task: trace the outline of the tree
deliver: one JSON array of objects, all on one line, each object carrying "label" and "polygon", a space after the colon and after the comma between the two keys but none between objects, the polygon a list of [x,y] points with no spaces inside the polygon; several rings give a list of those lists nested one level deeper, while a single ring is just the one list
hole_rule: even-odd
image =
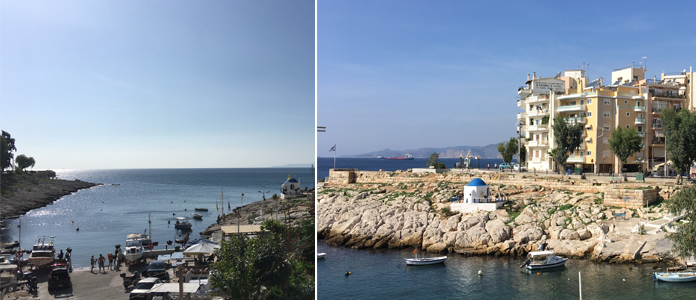
[{"label": "tree", "polygon": [[20,170],[24,171],[24,169],[31,167],[33,168],[35,164],[35,161],[33,157],[28,157],[23,154],[21,154],[16,157],[15,161],[17,165],[17,166]]},{"label": "tree", "polygon": [[430,156],[427,162],[427,166],[432,166],[437,162],[439,158],[439,154],[435,152],[433,152]]},{"label": "tree", "polygon": [[517,154],[518,150],[518,142],[516,138],[512,137],[511,137],[509,141],[506,143],[499,143],[497,149],[502,156],[504,161],[509,164],[511,163],[513,156],[513,155]]},{"label": "tree", "polygon": [[662,111],[662,119],[666,143],[666,151],[676,170],[680,173],[687,171],[690,166],[696,161],[696,114],[684,109],[678,111],[668,108]]},{"label": "tree", "polygon": [[527,151],[524,145],[523,138],[522,136],[519,137],[522,139],[520,147],[520,151],[518,159],[518,163],[521,167],[522,166],[525,164],[526,164],[527,156]]},{"label": "tree", "polygon": [[583,130],[582,124],[578,123],[569,124],[560,114],[557,114],[554,119],[553,124],[553,128],[554,140],[556,145],[552,152],[549,152],[555,160],[558,167],[559,171],[563,170],[570,153],[572,153],[581,145],[582,141],[581,137]]},{"label": "tree", "polygon": [[618,173],[622,174],[622,166],[626,164],[627,158],[631,156],[635,153],[641,150],[642,138],[638,134],[637,130],[633,128],[625,129],[625,130],[619,127],[611,133],[611,137],[609,141],[610,150],[618,157],[622,165],[619,169],[621,171]]},{"label": "tree", "polygon": [[16,151],[15,143],[15,139],[10,137],[12,136],[9,133],[3,130],[2,131],[2,135],[0,139],[0,170],[4,170],[11,166],[11,163],[14,156],[13,152]]},{"label": "tree", "polygon": [[677,232],[669,235],[668,238],[673,241],[673,249],[682,257],[688,257],[696,255],[696,187],[689,187],[683,189],[674,195],[667,204],[670,213],[677,215],[685,214],[684,219],[688,220],[691,222],[679,224],[677,228]]}]

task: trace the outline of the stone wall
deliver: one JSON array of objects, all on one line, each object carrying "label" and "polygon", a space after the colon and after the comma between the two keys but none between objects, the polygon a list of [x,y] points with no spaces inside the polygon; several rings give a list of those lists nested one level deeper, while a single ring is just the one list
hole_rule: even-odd
[{"label": "stone wall", "polygon": [[644,207],[648,204],[657,200],[658,191],[655,189],[606,189],[604,196],[604,206],[614,206],[633,209]]},{"label": "stone wall", "polygon": [[358,172],[358,169],[329,169],[329,178],[327,182],[329,184],[334,184],[343,185],[357,182],[356,181],[356,172]]}]

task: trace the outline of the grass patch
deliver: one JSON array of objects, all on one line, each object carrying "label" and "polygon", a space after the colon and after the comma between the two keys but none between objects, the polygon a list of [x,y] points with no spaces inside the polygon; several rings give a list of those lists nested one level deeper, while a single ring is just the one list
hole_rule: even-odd
[{"label": "grass patch", "polygon": [[564,211],[573,207],[573,205],[571,204],[565,204],[560,206],[559,205],[558,210],[563,211]]}]

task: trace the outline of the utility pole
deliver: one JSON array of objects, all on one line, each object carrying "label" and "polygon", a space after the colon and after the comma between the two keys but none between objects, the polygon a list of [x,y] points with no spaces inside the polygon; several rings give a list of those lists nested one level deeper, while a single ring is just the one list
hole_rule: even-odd
[{"label": "utility pole", "polygon": [[239,208],[238,209],[238,237],[240,234],[240,220],[241,212],[243,205],[243,198],[244,194],[242,192],[241,197],[240,204],[241,204]]}]

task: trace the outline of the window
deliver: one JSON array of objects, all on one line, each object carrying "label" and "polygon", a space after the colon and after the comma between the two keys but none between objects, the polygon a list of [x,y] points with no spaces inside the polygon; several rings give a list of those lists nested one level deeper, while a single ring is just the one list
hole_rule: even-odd
[{"label": "window", "polygon": [[580,151],[579,153],[580,155],[578,156],[582,156],[580,157],[584,156],[584,151]]},{"label": "window", "polygon": [[603,143],[606,144],[610,143],[609,142],[609,138],[608,137],[604,137],[603,139]]},{"label": "window", "polygon": [[605,151],[607,150],[603,151],[603,158],[608,158],[610,155],[610,151]]},{"label": "window", "polygon": [[580,103],[581,105],[584,104],[584,100],[580,100]]},{"label": "window", "polygon": [[630,112],[627,112],[626,115],[628,117],[630,117]]},{"label": "window", "polygon": [[608,99],[604,99],[603,101],[604,105],[610,105],[610,100]]},{"label": "window", "polygon": [[604,131],[610,131],[610,126],[608,125],[604,125],[603,127]]},{"label": "window", "polygon": [[538,151],[535,151],[535,157],[538,157],[536,158],[540,157],[540,151],[536,150]]},{"label": "window", "polygon": [[628,125],[626,125],[626,129],[629,129],[631,127]]},{"label": "window", "polygon": [[592,104],[592,99],[587,99],[587,104]]},{"label": "window", "polygon": [[586,153],[586,156],[591,156],[592,154],[592,153],[589,149]]},{"label": "window", "polygon": [[604,119],[605,118],[610,118],[610,113],[608,112],[603,112]]},{"label": "window", "polygon": [[592,116],[592,112],[590,111],[587,112],[587,117],[591,117]]},{"label": "window", "polygon": [[639,101],[637,101],[636,104],[636,106],[641,106],[641,102]]},{"label": "window", "polygon": [[628,104],[628,100],[624,100],[624,104]]}]

